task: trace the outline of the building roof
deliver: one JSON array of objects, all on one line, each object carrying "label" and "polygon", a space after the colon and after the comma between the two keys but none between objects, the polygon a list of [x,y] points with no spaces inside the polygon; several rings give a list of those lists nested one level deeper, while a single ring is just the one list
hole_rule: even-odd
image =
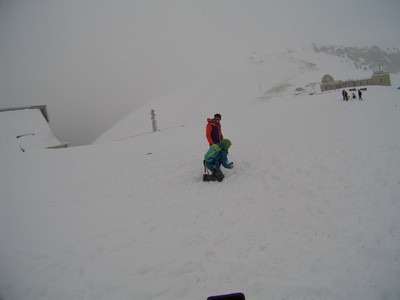
[{"label": "building roof", "polygon": [[33,149],[42,148],[55,148],[64,147],[67,145],[59,140],[51,129],[47,121],[46,117],[43,113],[45,110],[38,108],[31,108],[23,109],[17,108],[19,109],[4,109],[0,110],[0,147],[1,151],[6,149],[13,150],[11,149],[19,150],[24,152]]},{"label": "building roof", "polygon": [[327,74],[325,75],[324,75],[321,81],[324,85],[326,83],[330,83],[334,82],[334,79],[331,75]]}]

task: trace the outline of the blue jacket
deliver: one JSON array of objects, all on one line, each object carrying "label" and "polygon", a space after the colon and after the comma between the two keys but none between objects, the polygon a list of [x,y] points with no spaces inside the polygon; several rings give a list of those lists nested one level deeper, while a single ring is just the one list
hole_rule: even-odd
[{"label": "blue jacket", "polygon": [[230,169],[232,168],[232,164],[228,161],[228,151],[223,148],[222,148],[216,156],[212,162],[206,162],[206,166],[209,170],[213,171],[219,169],[220,169],[221,165],[225,168]]}]

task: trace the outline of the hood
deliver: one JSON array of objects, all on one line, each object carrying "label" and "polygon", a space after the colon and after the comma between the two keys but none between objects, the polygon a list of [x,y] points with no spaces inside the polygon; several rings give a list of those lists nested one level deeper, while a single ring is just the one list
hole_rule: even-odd
[{"label": "hood", "polygon": [[223,139],[221,143],[220,144],[222,149],[223,149],[227,151],[229,150],[227,149],[229,149],[231,145],[231,141],[228,139]]}]

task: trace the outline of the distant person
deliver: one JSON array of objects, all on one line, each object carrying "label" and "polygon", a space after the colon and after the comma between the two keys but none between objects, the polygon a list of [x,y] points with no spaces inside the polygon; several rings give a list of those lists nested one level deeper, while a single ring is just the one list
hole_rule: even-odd
[{"label": "distant person", "polygon": [[348,101],[348,92],[347,94],[346,90],[343,89],[342,92],[342,96],[344,101]]},{"label": "distant person", "polygon": [[213,144],[209,149],[204,156],[204,160],[203,162],[204,166],[204,170],[203,181],[216,181],[221,182],[225,177],[221,169],[221,164],[225,168],[229,169],[233,169],[233,162],[228,162],[228,149],[230,148],[231,144],[230,140],[224,138],[221,143],[217,144]]},{"label": "distant person", "polygon": [[154,132],[158,131],[157,122],[155,117],[156,117],[154,109],[152,109],[151,112],[152,127],[153,131]]},{"label": "distant person", "polygon": [[358,90],[358,94],[359,100],[363,100],[362,96],[362,92],[359,88]]},{"label": "distant person", "polygon": [[356,99],[356,95],[353,91],[352,96],[353,97],[351,98]]},{"label": "distant person", "polygon": [[220,121],[221,121],[221,115],[217,113],[217,114],[214,115],[214,118],[209,118],[207,119],[206,132],[206,137],[209,144],[211,147],[211,145],[221,143],[223,139],[224,138],[222,133]]}]

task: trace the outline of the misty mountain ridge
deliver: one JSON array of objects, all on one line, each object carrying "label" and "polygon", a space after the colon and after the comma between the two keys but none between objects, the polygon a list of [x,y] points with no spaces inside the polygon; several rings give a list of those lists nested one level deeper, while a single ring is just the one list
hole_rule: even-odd
[{"label": "misty mountain ridge", "polygon": [[[271,50],[267,48],[251,52],[246,55],[242,53],[230,53],[218,62],[204,62],[205,68],[200,70],[179,87],[146,103],[118,122],[97,139],[95,143],[106,140],[115,133],[115,140],[147,131],[149,127],[149,113],[151,109],[155,109],[161,128],[185,125],[187,118],[181,111],[208,114],[209,107],[214,107],[216,111],[226,110],[224,103],[234,104],[239,106],[252,105],[260,101],[264,101],[289,95],[315,94],[320,92],[320,83],[323,76],[330,73],[335,79],[346,80],[360,78],[367,78],[371,76],[375,66],[382,63],[382,56],[395,63],[391,70],[396,70],[396,62],[400,57],[397,48],[392,48],[394,52],[381,51],[378,46],[364,47],[318,46],[312,44],[308,46],[287,47],[280,49]],[[176,105],[178,109],[167,115],[163,112],[170,105]],[[396,84],[395,76],[392,84]],[[168,103],[173,99],[174,103]]]},{"label": "misty mountain ridge", "polygon": [[400,72],[400,50],[396,47],[387,47],[383,51],[379,46],[375,45],[370,47],[360,47],[338,46],[318,46],[314,43],[313,50],[317,53],[321,53],[321,52],[337,56],[354,63],[354,66],[358,69],[368,69],[372,71],[385,71],[389,73],[396,73]]}]

